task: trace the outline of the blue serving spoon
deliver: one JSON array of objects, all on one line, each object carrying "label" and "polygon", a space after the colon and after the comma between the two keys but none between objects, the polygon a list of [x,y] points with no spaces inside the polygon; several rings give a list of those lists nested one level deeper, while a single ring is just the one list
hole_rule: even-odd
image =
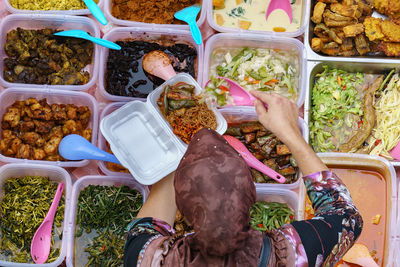
[{"label": "blue serving spoon", "polygon": [[64,158],[68,160],[81,160],[88,159],[99,160],[121,164],[117,158],[113,155],[102,150],[98,148],[92,144],[83,137],[75,134],[71,134],[64,137],[61,141],[58,148],[60,155]]},{"label": "blue serving spoon", "polygon": [[69,37],[85,39],[93,42],[100,45],[108,48],[117,50],[121,50],[120,46],[110,41],[103,39],[90,36],[88,33],[82,30],[67,30],[65,31],[58,32],[53,35],[60,36]]},{"label": "blue serving spoon", "polygon": [[96,3],[92,0],[83,0],[86,5],[93,15],[101,24],[106,25],[107,23],[107,21],[103,13]]},{"label": "blue serving spoon", "polygon": [[183,9],[175,13],[174,16],[177,19],[184,21],[189,25],[192,36],[196,43],[196,44],[201,45],[202,43],[202,37],[201,32],[196,22],[197,15],[198,15],[201,9],[201,5],[197,4]]}]

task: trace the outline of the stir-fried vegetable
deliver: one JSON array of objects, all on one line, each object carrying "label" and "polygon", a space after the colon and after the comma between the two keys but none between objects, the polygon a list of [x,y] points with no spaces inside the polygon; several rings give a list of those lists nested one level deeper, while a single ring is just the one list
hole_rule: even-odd
[{"label": "stir-fried vegetable", "polygon": [[[252,48],[246,47],[241,50],[231,49],[226,52],[226,49],[217,49],[213,54],[216,63],[211,66],[210,73],[211,80],[206,89],[208,96],[218,102],[219,107],[228,104],[232,104],[229,93],[229,87],[224,82],[214,77],[227,77],[237,82],[244,88],[249,91],[254,89],[264,91],[274,91],[287,97],[296,100],[298,91],[298,83],[299,79],[298,74],[299,65],[298,58],[292,51],[279,51],[271,49]],[[237,55],[232,57],[233,53]]]},{"label": "stir-fried vegetable", "polygon": [[262,231],[270,230],[279,228],[285,224],[289,223],[294,221],[294,212],[285,203],[273,202],[257,201],[250,209],[250,218],[251,216],[250,224],[255,230]]},{"label": "stir-fried vegetable", "polygon": [[[23,177],[7,179],[4,185],[4,196],[0,204],[1,214],[0,226],[1,230],[1,258],[4,260],[25,263],[33,263],[30,253],[31,241],[36,231],[43,221],[52,203],[58,184],[51,181],[47,177],[33,176],[27,176]],[[58,257],[60,252],[62,233],[61,226],[63,221],[64,215],[65,202],[63,194],[55,215],[53,229],[50,254],[47,262],[54,262]]]},{"label": "stir-fried vegetable", "polygon": [[95,238],[90,241],[88,245],[86,242],[85,252],[89,253],[87,266],[121,266],[123,262],[122,260],[124,241],[124,237],[126,233],[126,227],[136,216],[142,206],[143,201],[142,196],[137,190],[130,189],[127,185],[118,187],[112,186],[100,186],[90,185],[81,191],[78,201],[77,222],[77,230],[76,234],[77,238],[81,237],[83,230],[88,234],[94,230],[97,234]]},{"label": "stir-fried vegetable", "polygon": [[360,119],[363,114],[362,94],[357,90],[364,81],[364,75],[360,73],[354,74],[338,69],[331,69],[327,66],[324,66],[324,71],[320,74],[318,74],[312,91],[312,100],[310,130],[310,138],[312,146],[316,152],[324,152],[337,150],[340,145],[346,142],[352,132],[352,129],[357,129]]}]

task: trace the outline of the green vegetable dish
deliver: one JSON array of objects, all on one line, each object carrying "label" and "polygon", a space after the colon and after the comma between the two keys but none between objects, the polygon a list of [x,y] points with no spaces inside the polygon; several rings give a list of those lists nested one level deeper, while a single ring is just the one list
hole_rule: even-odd
[{"label": "green vegetable dish", "polygon": [[81,191],[78,199],[77,222],[77,227],[75,241],[75,266],[123,266],[123,250],[125,242],[126,231],[126,227],[136,216],[143,204],[143,199],[141,193],[126,186],[105,186],[89,185]]},{"label": "green vegetable dish", "polygon": [[263,232],[267,230],[277,229],[286,224],[291,223],[295,219],[293,210],[290,209],[288,205],[284,203],[274,202],[257,201],[250,209],[250,218],[251,216],[250,224],[254,229]]},{"label": "green vegetable dish", "polygon": [[[24,263],[34,263],[31,257],[30,252],[31,241],[36,231],[43,221],[51,205],[57,189],[58,183],[51,181],[47,177],[35,176],[27,176],[23,177],[11,178],[5,181],[3,191],[4,195],[0,205],[1,213],[0,217],[1,241],[1,259],[5,261]],[[47,263],[53,262],[59,257],[62,237],[62,226],[64,217],[65,199],[63,194],[56,212],[54,220],[51,244],[51,248]]]},{"label": "green vegetable dish", "polygon": [[311,99],[310,132],[310,141],[312,146],[316,152],[322,152],[337,151],[340,145],[344,144],[357,130],[362,122],[360,119],[363,115],[363,92],[367,86],[372,75],[365,76],[361,73],[349,73],[343,70],[337,69],[332,69],[324,65],[324,71],[316,75],[316,79],[312,91]]},{"label": "green vegetable dish", "polygon": [[235,48],[221,48],[217,49],[212,53],[209,74],[211,81],[206,88],[206,96],[217,103],[222,106],[233,103],[232,99],[229,94],[229,85],[216,77],[227,77],[237,82],[244,88],[249,91],[254,89],[264,91],[273,91],[291,99],[297,101],[299,90],[299,58],[295,51],[283,51],[272,49],[251,48],[246,47],[241,49]]}]

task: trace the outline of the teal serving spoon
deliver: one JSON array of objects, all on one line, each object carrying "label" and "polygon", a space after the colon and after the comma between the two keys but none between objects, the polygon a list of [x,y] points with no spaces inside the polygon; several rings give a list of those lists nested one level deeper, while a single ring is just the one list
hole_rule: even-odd
[{"label": "teal serving spoon", "polygon": [[107,23],[107,21],[103,13],[96,3],[92,0],[83,0],[86,5],[93,15],[101,24],[106,25]]},{"label": "teal serving spoon", "polygon": [[202,43],[202,37],[201,32],[196,22],[197,15],[198,15],[201,9],[201,5],[197,4],[183,9],[175,13],[174,16],[177,19],[184,21],[189,25],[192,36],[196,43],[196,44],[201,45]]},{"label": "teal serving spoon", "polygon": [[82,30],[78,30],[74,29],[76,30],[68,30],[55,33],[54,35],[59,36],[69,37],[85,39],[93,42],[100,45],[108,48],[117,50],[121,50],[120,46],[110,41],[103,39],[90,36],[88,33]]}]

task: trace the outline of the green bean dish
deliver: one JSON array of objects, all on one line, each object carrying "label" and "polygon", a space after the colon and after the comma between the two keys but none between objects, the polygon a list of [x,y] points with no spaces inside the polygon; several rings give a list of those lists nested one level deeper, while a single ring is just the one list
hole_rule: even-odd
[{"label": "green bean dish", "polygon": [[[35,176],[24,176],[26,177],[10,178],[4,182],[4,196],[1,201],[0,208],[1,213],[0,216],[1,242],[0,247],[2,260],[23,263],[34,263],[31,257],[30,252],[31,241],[36,231],[43,221],[51,205],[57,189],[58,183],[51,181],[47,177]],[[56,212],[54,220],[50,254],[48,258],[47,263],[53,262],[59,257],[62,237],[62,224],[64,217],[65,199],[63,194]]]},{"label": "green bean dish", "polygon": [[257,201],[250,209],[250,218],[251,216],[250,224],[255,230],[263,232],[267,230],[277,229],[285,224],[290,223],[294,220],[294,212],[285,203],[273,202]]}]

